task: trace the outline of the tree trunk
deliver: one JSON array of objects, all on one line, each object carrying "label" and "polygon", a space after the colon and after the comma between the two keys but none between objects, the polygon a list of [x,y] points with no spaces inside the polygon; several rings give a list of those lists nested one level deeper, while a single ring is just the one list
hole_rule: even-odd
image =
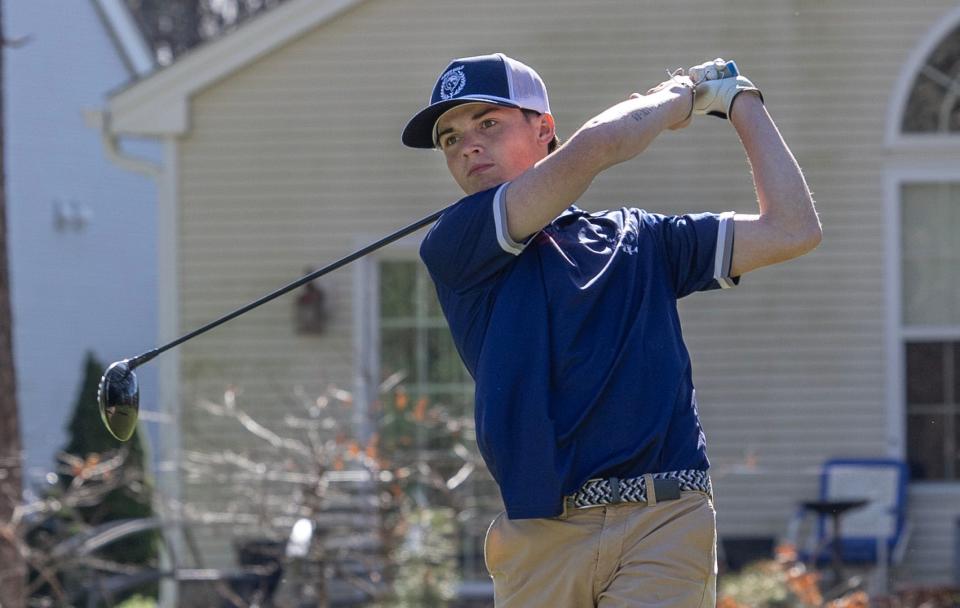
[{"label": "tree trunk", "polygon": [[24,591],[26,568],[16,545],[17,536],[10,525],[14,509],[22,501],[21,460],[21,447],[12,344],[12,322],[8,267],[6,215],[6,187],[4,158],[4,109],[3,98],[4,72],[3,68],[5,39],[3,35],[2,2],[0,2],[0,608],[22,608],[25,604]]}]

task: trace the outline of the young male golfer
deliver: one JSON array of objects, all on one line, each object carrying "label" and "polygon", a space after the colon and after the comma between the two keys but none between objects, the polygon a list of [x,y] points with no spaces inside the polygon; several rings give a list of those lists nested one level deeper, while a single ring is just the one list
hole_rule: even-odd
[{"label": "young male golfer", "polygon": [[[683,608],[715,606],[716,533],[704,436],[699,422],[689,356],[682,339],[676,301],[692,292],[733,286],[748,271],[803,255],[821,242],[821,228],[800,169],[764,107],[759,91],[743,76],[724,78],[723,61],[704,63],[609,108],[588,121],[555,151],[555,128],[545,86],[533,68],[501,54],[456,59],[440,74],[428,107],[413,116],[402,134],[406,146],[441,149],[452,177],[468,196],[446,211],[424,239],[420,253],[432,277],[459,353],[476,382],[476,423],[479,448],[502,493],[506,512],[491,523],[484,548],[498,608],[618,607],[633,606]],[[600,171],[638,156],[663,130],[687,127],[693,113],[727,116],[739,135],[751,165],[759,203],[759,215],[701,213],[670,217],[627,207],[590,213],[574,205]]]}]

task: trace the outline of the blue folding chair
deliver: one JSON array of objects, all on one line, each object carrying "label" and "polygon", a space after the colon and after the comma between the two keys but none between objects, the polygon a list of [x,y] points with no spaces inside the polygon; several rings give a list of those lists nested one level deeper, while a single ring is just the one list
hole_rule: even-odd
[{"label": "blue folding chair", "polygon": [[[821,566],[832,562],[837,555],[843,564],[875,566],[875,583],[881,590],[886,588],[889,568],[901,564],[909,532],[907,517],[907,496],[908,468],[903,461],[892,459],[861,459],[846,458],[829,460],[823,464],[820,482],[819,507],[833,503],[866,501],[864,505],[840,515],[840,533],[838,538],[832,524],[836,519],[829,515],[801,506],[791,522],[787,536],[798,546],[798,556],[801,560]],[[805,518],[815,512],[816,521],[806,543],[801,544],[799,531]]]}]

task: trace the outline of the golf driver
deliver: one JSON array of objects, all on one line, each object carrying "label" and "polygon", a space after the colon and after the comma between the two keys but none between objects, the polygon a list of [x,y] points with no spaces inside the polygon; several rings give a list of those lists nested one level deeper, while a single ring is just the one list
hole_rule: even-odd
[{"label": "golf driver", "polygon": [[160,354],[313,280],[360,258],[437,220],[446,209],[442,209],[363,248],[343,258],[313,272],[189,333],[169,343],[134,357],[112,363],[101,378],[98,389],[98,400],[101,417],[109,432],[118,440],[127,441],[136,430],[139,408],[139,384],[133,369],[150,361]]}]

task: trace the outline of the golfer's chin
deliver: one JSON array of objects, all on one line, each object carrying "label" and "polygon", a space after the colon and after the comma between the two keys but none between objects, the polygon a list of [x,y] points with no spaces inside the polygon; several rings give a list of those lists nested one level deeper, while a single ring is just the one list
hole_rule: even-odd
[{"label": "golfer's chin", "polygon": [[483,173],[467,177],[460,181],[459,185],[467,195],[472,195],[490,189],[508,181],[498,174],[490,173]]}]

